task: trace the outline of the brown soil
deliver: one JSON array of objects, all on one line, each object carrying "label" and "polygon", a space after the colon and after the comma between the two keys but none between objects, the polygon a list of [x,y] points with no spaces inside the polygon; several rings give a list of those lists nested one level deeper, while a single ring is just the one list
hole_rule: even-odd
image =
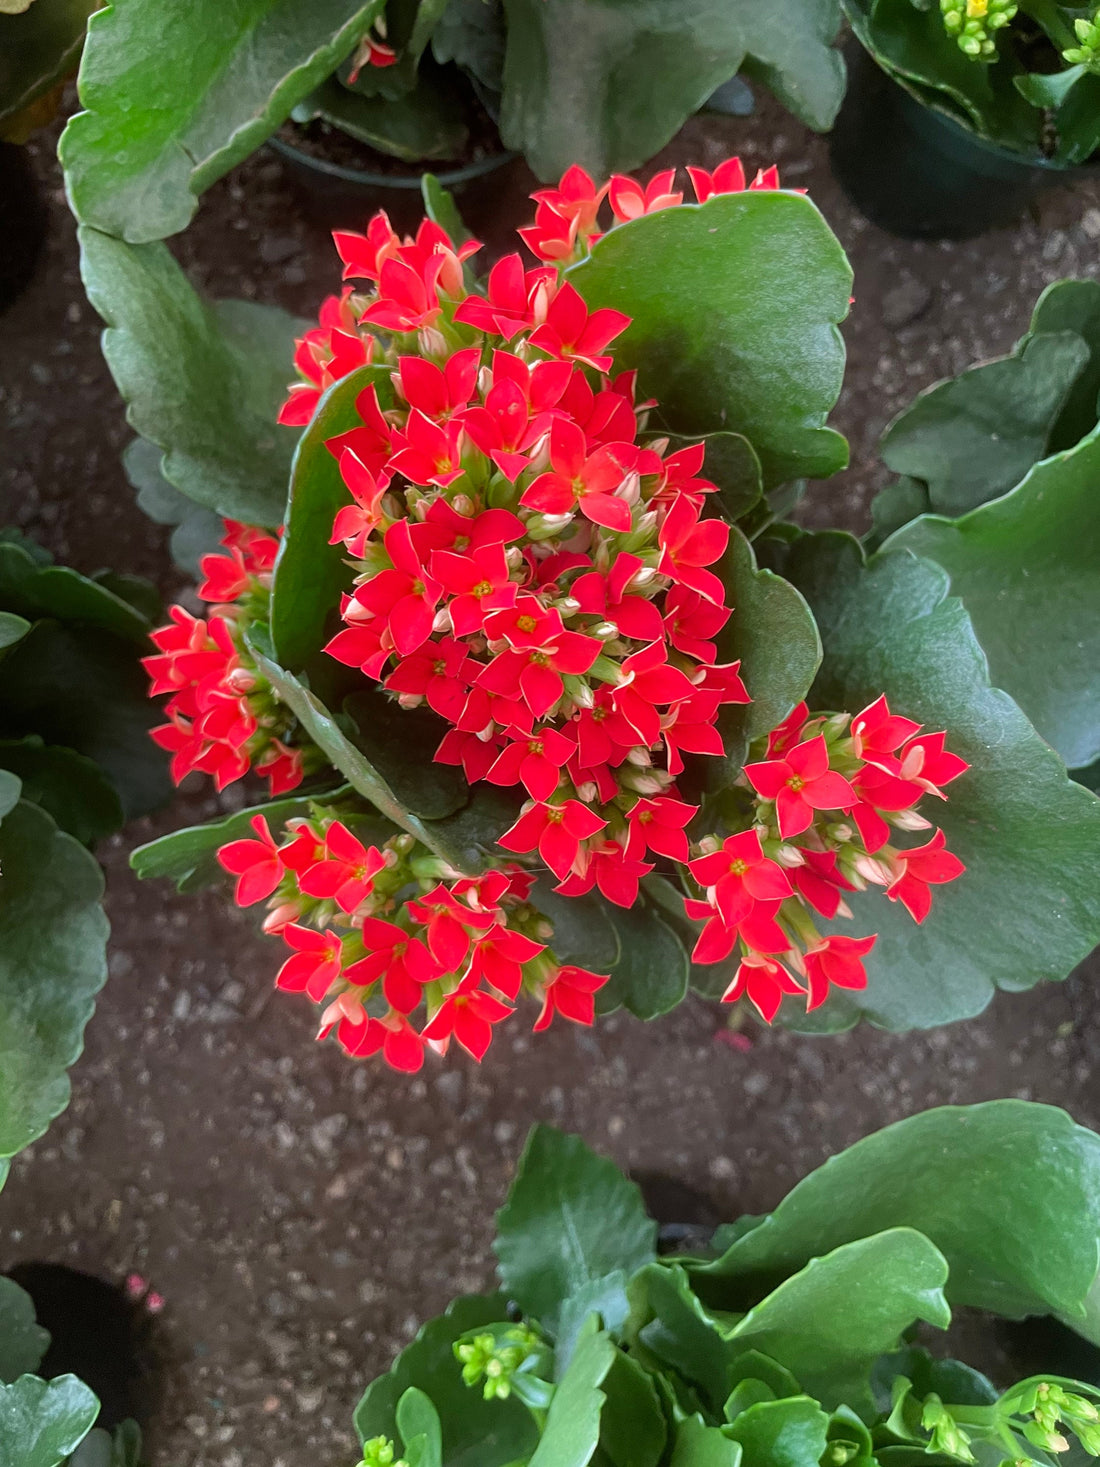
[{"label": "brown soil", "polygon": [[[216,890],[192,897],[133,881],[125,861],[131,845],[230,804],[191,793],[155,821],[142,822],[105,850],[113,928],[111,979],[88,1031],[87,1053],[73,1071],[74,1102],[44,1140],[18,1160],[0,1200],[0,1267],[31,1258],[61,1262],[115,1279],[139,1271],[168,1301],[158,1323],[171,1357],[163,1407],[148,1436],[153,1462],[168,1467],[290,1467],[354,1461],[350,1414],[359,1392],[427,1316],[491,1277],[490,1226],[527,1127],[537,1118],[575,1130],[631,1168],[670,1175],[709,1194],[725,1216],[770,1208],[804,1172],[868,1131],[930,1105],[1013,1095],[1065,1105],[1084,1123],[1100,1128],[1100,1005],[1087,973],[1025,995],[1003,995],[975,1021],[906,1038],[867,1029],[819,1042],[753,1027],[747,1054],[719,1042],[716,1009],[696,1000],[652,1026],[618,1015],[589,1032],[566,1026],[543,1037],[505,1032],[481,1069],[457,1055],[413,1080],[347,1062],[336,1049],[311,1044],[312,1009],[270,990],[276,948]],[[1052,192],[1020,226],[966,244],[901,243],[856,216],[830,178],[825,146],[767,100],[752,119],[694,119],[654,165],[695,161],[710,166],[737,150],[752,169],[778,159],[790,184],[809,188],[851,253],[856,272],[846,389],[834,422],[851,437],[853,468],[813,492],[806,520],[863,528],[870,496],[884,478],[874,448],[885,422],[922,387],[1016,341],[1042,285],[1068,274],[1097,274],[1100,192]],[[0,519],[12,519],[81,569],[111,564],[153,576],[169,596],[181,587],[159,531],[136,514],[117,457],[130,434],[98,348],[99,325],[80,288],[73,235],[53,158],[45,145],[35,152],[52,208],[49,247],[30,291],[0,320],[0,419],[4,431]],[[307,315],[338,280],[338,264],[322,229],[298,210],[278,162],[262,153],[208,192],[194,226],[172,246],[208,290],[271,300]],[[471,222],[499,250],[522,215],[528,178],[518,164],[493,181],[491,216]]]}]

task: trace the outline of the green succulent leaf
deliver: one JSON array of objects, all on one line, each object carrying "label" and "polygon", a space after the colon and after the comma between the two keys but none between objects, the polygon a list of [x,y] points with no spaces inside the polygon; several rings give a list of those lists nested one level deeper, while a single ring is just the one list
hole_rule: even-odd
[{"label": "green succulent leaf", "polygon": [[826,1450],[829,1418],[816,1401],[805,1395],[794,1395],[785,1399],[760,1402],[741,1412],[725,1430],[727,1435],[742,1446],[742,1467],[817,1467]]},{"label": "green succulent leaf", "polygon": [[942,1107],[902,1120],[857,1142],[803,1179],[768,1217],[734,1241],[715,1262],[690,1265],[695,1283],[706,1299],[730,1308],[807,1263],[815,1255],[887,1229],[915,1228],[938,1247],[951,1269],[945,1292],[952,1305],[984,1309],[1012,1319],[1051,1312],[1095,1339],[1100,1331],[1100,1312],[1088,1313],[1100,1263],[1100,1138],[1054,1107],[1010,1099],[964,1107]]},{"label": "green succulent leaf", "polygon": [[702,441],[706,449],[702,476],[719,486],[715,504],[723,517],[735,522],[748,514],[760,501],[763,495],[762,471],[758,455],[749,440],[739,433],[717,432],[693,437],[670,434],[670,448],[673,452]]},{"label": "green succulent leaf", "polygon": [[823,131],[831,125],[844,91],[844,67],[832,45],[840,19],[839,4],[794,0],[744,0],[736,6],[712,0],[504,0],[507,34],[504,64],[501,132],[507,146],[524,152],[539,178],[555,182],[572,162],[579,163],[599,178],[640,166],[661,149],[688,118],[743,66],[765,83],[807,124]]},{"label": "green succulent leaf", "polygon": [[122,465],[128,481],[135,491],[138,506],[155,524],[173,527],[168,544],[175,563],[194,578],[198,578],[200,557],[217,551],[224,528],[222,518],[209,508],[196,504],[166,479],[162,472],[163,450],[144,438],[135,437],[122,453]]},{"label": "green succulent leaf", "polygon": [[831,996],[818,1019],[786,1006],[783,1021],[797,1028],[843,1029],[863,1016],[893,1031],[936,1025],[980,1013],[997,988],[1018,991],[1066,976],[1100,938],[1100,892],[1094,876],[1100,862],[1100,801],[1067,777],[1063,764],[1006,694],[990,686],[986,660],[961,602],[948,596],[947,572],[905,552],[876,556],[867,564],[856,541],[838,532],[807,535],[772,551],[778,568],[805,594],[821,631],[825,655],[810,701],[816,707],[856,712],[885,690],[892,708],[934,730],[947,729],[950,747],[972,765],[949,789],[947,802],[930,811],[968,869],[957,881],[937,891],[931,915],[919,928],[878,890],[851,896],[855,919],[836,928],[851,935],[878,934],[878,942],[866,961],[869,983],[866,993]]},{"label": "green succulent leaf", "polygon": [[434,56],[441,63],[454,62],[491,93],[499,94],[502,90],[505,43],[504,23],[501,0],[449,0],[433,31],[431,43]]},{"label": "green succulent leaf", "polygon": [[43,808],[61,828],[85,846],[91,846],[120,828],[124,822],[124,813],[116,790],[97,763],[71,749],[47,744],[35,734],[19,740],[0,740],[0,767],[18,776],[21,781],[23,798]]},{"label": "green succulent leaf", "polygon": [[442,1424],[433,1402],[423,1391],[416,1387],[411,1387],[402,1394],[397,1403],[396,1422],[410,1467],[442,1467]]},{"label": "green succulent leaf", "polygon": [[506,1202],[498,1214],[495,1247],[502,1283],[524,1312],[553,1328],[565,1303],[574,1293],[619,1270],[629,1277],[656,1256],[656,1224],[647,1216],[638,1188],[620,1173],[612,1162],[591,1152],[580,1139],[540,1125],[531,1130]]},{"label": "green succulent leaf", "polygon": [[446,76],[420,77],[412,90],[395,99],[360,93],[345,86],[335,77],[328,78],[294,108],[294,120],[300,122],[319,117],[373,149],[412,164],[424,160],[453,159],[460,156],[469,138],[465,100]]},{"label": "green succulent leaf", "polygon": [[519,1460],[527,1461],[536,1445],[539,1435],[528,1409],[513,1395],[505,1400],[483,1400],[482,1391],[465,1386],[452,1344],[467,1332],[505,1320],[508,1300],[501,1294],[490,1296],[466,1296],[455,1300],[444,1314],[424,1325],[413,1342],[398,1357],[391,1369],[370,1384],[356,1409],[353,1420],[361,1442],[380,1435],[393,1440],[398,1436],[397,1406],[406,1391],[413,1387],[423,1391],[435,1406],[443,1426],[442,1467],[504,1467]]},{"label": "green succulent leaf", "polygon": [[0,137],[17,115],[61,82],[78,64],[88,17],[98,0],[38,0],[18,14],[0,13]]},{"label": "green succulent leaf", "polygon": [[907,549],[937,562],[950,576],[952,593],[960,596],[988,659],[992,681],[1010,693],[1038,730],[1071,767],[1085,766],[1100,757],[1100,597],[1100,515],[1097,511],[1097,486],[1100,481],[1100,427],[1075,448],[1037,464],[1013,491],[957,520],[925,515],[897,532],[883,549]]},{"label": "green succulent leaf", "polygon": [[668,1431],[654,1382],[650,1376],[634,1359],[620,1351],[616,1351],[612,1365],[602,1384],[605,1400],[600,1421],[600,1452],[616,1467],[656,1467],[663,1457]]},{"label": "green succulent leaf", "polygon": [[294,435],[275,421],[292,370],[293,338],[301,323],[276,307],[245,301],[204,302],[163,244],[129,245],[85,225],[79,230],[82,276],[90,301],[106,323],[102,349],[119,391],[128,404],[128,420],[141,435],[163,450],[162,475],[194,503],[254,525],[274,527],[282,522]]},{"label": "green succulent leaf", "polygon": [[1100,416],[1100,281],[1067,279],[1053,283],[1041,295],[1036,305],[1030,326],[1030,335],[1074,332],[1086,342],[1090,353],[1088,361],[1075,380],[1049,438],[1046,450],[1051,453],[1071,448],[1094,429]]},{"label": "green succulent leaf", "polygon": [[[455,814],[467,804],[471,790],[459,768],[434,762],[434,754],[448,726],[427,706],[406,710],[377,688],[367,688],[344,700],[344,711],[354,726],[357,744],[367,752],[371,762],[406,811],[427,821],[438,821]],[[499,834],[508,827],[501,824]]]},{"label": "green succulent leaf", "polygon": [[818,210],[805,196],[781,191],[748,191],[653,213],[610,230],[568,275],[591,309],[613,307],[632,317],[632,323],[615,345],[619,368],[638,367],[641,390],[657,398],[670,429],[687,435],[731,431],[747,437],[759,458],[766,490],[795,477],[826,477],[847,464],[847,444],[839,434],[823,425],[840,392],[845,352],[837,325],[847,315],[852,276],[844,252]]},{"label": "green succulent leaf", "polygon": [[947,515],[960,515],[1007,492],[1043,457],[1076,382],[1089,362],[1089,346],[1074,330],[1028,335],[1014,354],[976,366],[925,391],[888,426],[882,441],[882,457],[891,470],[926,483],[931,510]]},{"label": "green succulent leaf", "polygon": [[931,512],[931,503],[927,485],[921,480],[903,476],[888,485],[875,496],[871,504],[873,528],[864,538],[864,543],[868,550],[876,549],[893,533],[921,514]]},{"label": "green succulent leaf", "polygon": [[30,630],[31,623],[22,617],[5,611],[0,611],[0,653],[16,643]]},{"label": "green succulent leaf", "polygon": [[595,1452],[600,1439],[601,1411],[606,1397],[600,1386],[612,1367],[616,1354],[615,1346],[607,1334],[596,1331],[582,1332],[571,1360],[553,1395],[540,1441],[530,1461],[530,1467],[587,1467]]},{"label": "green succulent leaf", "polygon": [[740,1445],[730,1440],[720,1428],[706,1425],[700,1415],[686,1416],[679,1424],[669,1467],[739,1467],[741,1456]]},{"label": "green succulent leaf", "polygon": [[606,903],[606,914],[619,937],[620,957],[612,967],[609,981],[598,993],[599,1012],[604,1013],[623,1007],[640,1019],[649,1020],[669,1012],[683,1000],[687,992],[689,969],[687,953],[675,931],[649,906],[640,901],[628,909]]},{"label": "green succulent leaf", "polygon": [[727,1339],[720,1319],[711,1314],[694,1291],[686,1271],[679,1263],[652,1262],[632,1280],[629,1290],[632,1310],[628,1328],[632,1335],[631,1348],[641,1349],[697,1388],[713,1413],[719,1416],[734,1384],[734,1364],[739,1348]]},{"label": "green succulent leaf", "polygon": [[150,621],[127,601],[115,594],[106,586],[67,567],[38,562],[26,548],[15,543],[0,543],[0,608],[19,617],[29,618],[52,617],[60,621],[96,627],[140,644],[145,643],[150,627]]},{"label": "green succulent leaf", "polygon": [[11,1279],[0,1277],[0,1384],[9,1384],[23,1375],[33,1373],[38,1367],[50,1343],[50,1333],[36,1323],[34,1304],[29,1295]]},{"label": "green succulent leaf", "polygon": [[24,1375],[10,1385],[0,1385],[0,1460],[18,1467],[56,1467],[75,1450],[92,1427],[99,1412],[99,1402],[88,1386],[70,1373],[47,1382],[30,1375]]},{"label": "green succulent leaf", "polygon": [[164,7],[155,0],[115,0],[91,18],[79,86],[84,111],[71,119],[59,147],[74,212],[83,223],[136,244],[162,239],[185,228],[195,212],[200,193],[259,146],[289,114],[294,105],[340,63],[380,12],[384,0],[313,0],[304,7],[296,0],[245,0],[230,7],[217,0],[193,0],[186,8]]},{"label": "green succulent leaf", "polygon": [[[421,178],[421,192],[427,217],[442,227],[457,246],[473,238],[463,219],[453,196],[433,173],[424,173]],[[470,0],[481,9],[487,9],[486,0]]]},{"label": "green succulent leaf", "polygon": [[0,840],[0,1051],[6,1058],[0,1073],[0,1157],[11,1157],[42,1135],[69,1102],[70,1088],[67,1071],[81,1053],[83,1030],[93,1010],[95,996],[106,979],[107,922],[100,905],[104,883],[97,863],[77,841],[57,828],[47,812],[23,800],[2,817]]},{"label": "green succulent leaf", "polygon": [[565,897],[554,891],[554,881],[544,875],[537,879],[532,895],[532,903],[552,924],[553,934],[548,943],[559,962],[590,966],[594,971],[601,972],[615,967],[622,954],[619,932],[612,918],[612,907],[595,892],[578,897]]}]

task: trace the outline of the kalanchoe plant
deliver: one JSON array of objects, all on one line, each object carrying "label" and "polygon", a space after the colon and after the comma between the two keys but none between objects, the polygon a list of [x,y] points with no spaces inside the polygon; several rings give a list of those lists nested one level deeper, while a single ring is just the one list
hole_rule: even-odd
[{"label": "kalanchoe plant", "polygon": [[856,34],[877,62],[918,100],[948,114],[981,136],[1025,157],[1069,165],[1085,163],[1100,149],[1100,13],[1096,6],[1064,4],[1049,0],[868,0],[845,0],[845,8]]},{"label": "kalanchoe plant", "polygon": [[480,1466],[585,1467],[590,1462],[626,1467],[697,1463],[737,1467],[787,1462],[899,1467],[903,1464],[1052,1463],[1074,1446],[1100,1456],[1100,1390],[1087,1383],[1042,1374],[1000,1390],[977,1370],[911,1342],[918,1325],[946,1329],[955,1307],[970,1305],[1010,1319],[1053,1312],[1094,1342],[1100,1333],[1093,1303],[1100,1243],[1094,1200],[1100,1177],[1100,1139],[1052,1108],[1013,1100],[926,1112],[870,1136],[804,1179],[772,1213],[720,1227],[705,1254],[658,1256],[658,1231],[634,1185],[577,1139],[540,1126],[531,1133],[507,1202],[496,1219],[500,1293],[458,1298],[369,1386],[354,1415],[365,1465],[452,1467],[475,1452]]},{"label": "kalanchoe plant", "polygon": [[47,553],[11,529],[0,531],[0,1053],[0,1186],[7,1174],[8,1159],[40,1136],[69,1100],[67,1070],[80,1052],[83,1030],[105,978],[107,922],[101,907],[102,876],[89,848],[118,829],[129,816],[147,812],[165,800],[170,790],[163,759],[148,740],[150,721],[139,660],[161,607],[151,587],[137,579],[105,573],[93,578],[52,563]]}]

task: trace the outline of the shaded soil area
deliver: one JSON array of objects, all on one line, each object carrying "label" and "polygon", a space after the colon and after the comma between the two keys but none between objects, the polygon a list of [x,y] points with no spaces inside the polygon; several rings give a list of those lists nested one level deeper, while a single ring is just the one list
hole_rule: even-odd
[{"label": "shaded soil area", "polygon": [[[270,992],[278,948],[215,890],[191,898],[133,880],[125,861],[131,845],[232,804],[225,799],[190,793],[154,822],[141,822],[105,850],[113,935],[110,978],[73,1075],[74,1102],[44,1140],[18,1159],[0,1201],[0,1267],[41,1258],[119,1280],[136,1271],[166,1300],[156,1331],[164,1363],[162,1403],[148,1435],[153,1461],[179,1467],[286,1467],[355,1460],[349,1414],[363,1386],[451,1295],[489,1283],[491,1221],[529,1124],[540,1119],[573,1129],[638,1172],[664,1174],[707,1194],[723,1217],[771,1208],[803,1173],[868,1131],[928,1106],[1012,1095],[1066,1105],[1082,1122],[1100,1128],[1100,1005],[1085,971],[1062,985],[998,999],[982,1017],[947,1030],[906,1037],[865,1030],[817,1041],[748,1026],[748,1051],[723,1042],[720,1013],[695,999],[652,1026],[618,1015],[589,1032],[566,1026],[541,1037],[504,1031],[482,1070],[456,1054],[413,1080],[347,1062],[335,1048],[313,1046],[311,1006]],[[751,169],[778,160],[789,183],[811,190],[851,254],[856,276],[846,389],[834,421],[852,440],[853,468],[815,491],[804,518],[863,529],[870,497],[885,478],[874,451],[882,426],[922,387],[1016,341],[1042,285],[1067,274],[1099,274],[1100,190],[1055,191],[1019,226],[964,244],[911,244],[889,238],[856,216],[830,178],[826,146],[765,99],[751,119],[694,119],[658,161],[713,164],[737,150]],[[51,210],[49,243],[29,292],[0,320],[0,512],[83,570],[109,564],[152,576],[169,596],[182,585],[159,530],[136,513],[117,458],[129,432],[98,348],[99,323],[80,290],[75,239],[48,144],[35,157]],[[210,292],[276,301],[305,315],[337,284],[338,266],[325,233],[272,157],[263,153],[208,192],[193,227],[172,247]],[[528,176],[514,163],[482,195],[494,212],[476,230],[499,250],[523,215]]]}]

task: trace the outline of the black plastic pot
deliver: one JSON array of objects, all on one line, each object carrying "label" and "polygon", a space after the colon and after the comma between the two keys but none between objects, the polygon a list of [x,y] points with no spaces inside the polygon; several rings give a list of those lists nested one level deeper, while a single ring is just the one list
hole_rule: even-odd
[{"label": "black plastic pot", "polygon": [[969,238],[1017,221],[1045,187],[1100,173],[1100,163],[1066,168],[1036,155],[1032,160],[985,139],[943,113],[918,101],[857,45],[848,50],[850,85],[829,142],[834,174],[854,203],[872,222],[902,238]]},{"label": "black plastic pot", "polygon": [[[376,173],[351,168],[314,157],[281,138],[273,137],[268,144],[280,157],[295,188],[313,218],[330,228],[360,227],[376,210],[384,208],[397,230],[412,231],[424,215],[420,176]],[[442,186],[456,195],[466,219],[475,229],[478,212],[492,208],[500,189],[499,172],[517,158],[512,152],[502,152],[463,167],[435,173]]]}]

